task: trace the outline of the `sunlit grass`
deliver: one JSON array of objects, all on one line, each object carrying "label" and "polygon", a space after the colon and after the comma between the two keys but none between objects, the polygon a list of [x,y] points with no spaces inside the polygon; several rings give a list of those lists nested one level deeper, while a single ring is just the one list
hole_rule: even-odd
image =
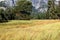
[{"label": "sunlit grass", "polygon": [[60,20],[32,20],[28,21],[24,20],[26,21],[22,20],[15,20],[13,21],[13,20],[7,23],[1,23],[0,26],[0,40],[60,40]]}]

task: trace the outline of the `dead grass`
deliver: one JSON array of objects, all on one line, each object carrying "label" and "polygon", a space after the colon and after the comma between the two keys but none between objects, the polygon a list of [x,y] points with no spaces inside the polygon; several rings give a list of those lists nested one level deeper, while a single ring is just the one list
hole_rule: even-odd
[{"label": "dead grass", "polygon": [[44,25],[53,23],[60,22],[60,20],[32,20],[33,26],[36,25],[34,26],[39,25]]},{"label": "dead grass", "polygon": [[38,20],[24,21],[19,20],[21,21],[15,21],[17,20],[6,23],[0,24],[0,40],[60,40],[60,20]]}]

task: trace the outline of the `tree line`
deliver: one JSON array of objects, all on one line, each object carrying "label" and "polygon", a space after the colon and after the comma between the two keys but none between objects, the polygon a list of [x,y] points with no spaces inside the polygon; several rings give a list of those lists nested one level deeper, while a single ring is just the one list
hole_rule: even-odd
[{"label": "tree line", "polygon": [[[0,22],[8,22],[8,20],[24,20],[37,19],[60,19],[60,0],[58,5],[55,4],[55,0],[48,0],[48,7],[47,12],[42,12],[44,13],[38,12],[40,13],[36,12],[36,14],[31,10],[33,9],[32,2],[25,0],[18,0],[18,1],[16,5],[17,6],[12,7],[8,7],[4,10],[5,9],[0,9]],[[6,7],[7,6],[3,5],[4,6]],[[3,4],[4,4],[4,3],[3,2]],[[1,4],[0,3],[0,5],[1,5]],[[33,15],[32,16],[32,14],[33,14]],[[34,17],[34,15],[35,15],[35,16]]]},{"label": "tree line", "polygon": [[18,0],[16,4],[16,6],[10,7],[6,7],[6,9],[5,10],[0,8],[0,22],[8,22],[8,20],[30,20],[31,18],[30,13],[31,15],[32,9],[32,3],[30,1],[24,0]]},{"label": "tree line", "polygon": [[36,14],[35,15],[33,18],[34,19],[60,19],[60,2],[59,0],[57,5],[55,2],[57,0],[48,0],[47,11],[45,12],[40,13],[42,12],[40,12]]}]

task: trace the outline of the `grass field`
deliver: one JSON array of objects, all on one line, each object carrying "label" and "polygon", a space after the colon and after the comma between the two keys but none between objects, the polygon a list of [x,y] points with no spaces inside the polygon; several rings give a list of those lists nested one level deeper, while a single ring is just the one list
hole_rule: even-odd
[{"label": "grass field", "polygon": [[0,40],[60,40],[60,20],[29,20],[31,21],[25,20],[26,21],[22,20],[15,20],[13,21],[14,20],[10,21],[7,23],[0,23]]}]

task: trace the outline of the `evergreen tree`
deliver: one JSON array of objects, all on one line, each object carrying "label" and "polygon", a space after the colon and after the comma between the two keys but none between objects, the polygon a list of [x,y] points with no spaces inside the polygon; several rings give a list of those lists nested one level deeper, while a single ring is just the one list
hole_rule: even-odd
[{"label": "evergreen tree", "polygon": [[57,10],[57,15],[60,20],[60,1],[57,3],[59,3],[56,9],[57,9],[56,12]]},{"label": "evergreen tree", "polygon": [[48,19],[54,19],[58,18],[56,13],[54,12],[56,11],[55,6],[55,0],[48,0],[48,8],[46,16]]}]

